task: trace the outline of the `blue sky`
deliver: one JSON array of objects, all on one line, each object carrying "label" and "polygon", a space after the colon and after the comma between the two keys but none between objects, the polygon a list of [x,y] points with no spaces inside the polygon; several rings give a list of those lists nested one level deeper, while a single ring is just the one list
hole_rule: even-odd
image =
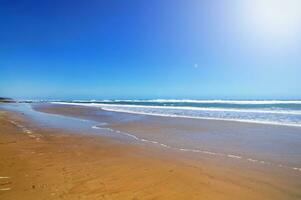
[{"label": "blue sky", "polygon": [[1,0],[0,5],[0,96],[5,96],[23,99],[102,99],[115,98],[122,99],[138,98],[142,99],[147,98],[240,99],[301,99],[301,36],[300,31],[301,23],[301,8],[296,0],[280,1],[276,4],[268,0],[230,0],[226,1],[214,0],[201,1],[163,0],[146,1],[138,0],[88,0],[59,0],[46,1],[32,0],[23,1],[11,0]]}]

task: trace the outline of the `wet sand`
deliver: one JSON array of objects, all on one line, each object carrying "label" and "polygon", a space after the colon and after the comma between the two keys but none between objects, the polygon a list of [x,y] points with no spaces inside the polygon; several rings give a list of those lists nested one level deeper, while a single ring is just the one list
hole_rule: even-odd
[{"label": "wet sand", "polygon": [[[301,199],[301,176],[299,172],[276,168],[269,169],[255,164],[223,158],[216,158],[209,155],[196,156],[185,152],[167,151],[160,147],[152,145],[125,142],[111,138],[89,134],[74,134],[70,131],[48,127],[41,127],[25,115],[6,111],[0,111],[0,199],[126,199]],[[85,111],[80,111],[64,107],[57,110],[64,109],[64,113],[72,112],[80,117]],[[107,119],[113,121],[112,116],[106,114]]]},{"label": "wet sand", "polygon": [[301,127],[296,127],[260,124],[225,121],[178,118],[141,115],[106,111],[94,107],[53,104],[38,104],[33,106],[34,109],[42,112],[53,113],[61,115],[77,117],[84,119],[92,120],[96,123],[94,127],[102,130],[106,128],[113,130],[113,132],[130,136],[140,142],[145,143],[168,147],[189,152],[196,152],[233,158],[243,159],[252,162],[257,162],[258,164],[271,165],[275,167],[288,168],[301,171]]}]

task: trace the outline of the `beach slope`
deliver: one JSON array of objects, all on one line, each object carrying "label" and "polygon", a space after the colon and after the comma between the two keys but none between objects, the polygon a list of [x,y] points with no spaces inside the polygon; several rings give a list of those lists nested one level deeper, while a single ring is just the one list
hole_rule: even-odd
[{"label": "beach slope", "polygon": [[300,199],[300,182],[295,180],[287,181],[275,176],[254,171],[243,167],[223,166],[212,161],[181,159],[181,154],[165,153],[158,148],[151,148],[144,146],[128,144],[102,137],[93,135],[72,134],[63,130],[39,127],[21,114],[4,111],[0,111],[0,199],[6,200],[47,199],[158,199],[271,199]]}]

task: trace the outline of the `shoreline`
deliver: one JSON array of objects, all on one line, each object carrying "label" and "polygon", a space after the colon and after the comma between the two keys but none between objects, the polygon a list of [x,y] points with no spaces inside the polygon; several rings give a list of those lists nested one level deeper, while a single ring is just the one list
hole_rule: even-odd
[{"label": "shoreline", "polygon": [[[248,161],[271,165],[278,167],[290,168],[292,170],[300,171],[301,161],[301,137],[300,133],[301,129],[294,127],[276,126],[257,124],[240,123],[225,121],[203,120],[179,118],[169,118],[153,116],[113,112],[109,112],[91,107],[80,106],[41,104],[32,107],[38,111],[63,115],[98,121],[101,124],[93,126],[93,128],[98,128],[102,130],[108,129],[112,133],[125,135],[141,142],[146,142],[167,148],[190,152],[224,156],[230,158],[242,158]],[[278,144],[278,150],[275,149],[275,144]],[[123,119],[129,119],[124,122]],[[281,155],[280,158],[277,154]],[[245,146],[246,141],[248,142]]]},{"label": "shoreline", "polygon": [[[293,173],[288,174],[275,169],[268,170],[244,163],[230,162],[224,159],[213,159],[209,156],[196,157],[192,155],[188,155],[183,152],[167,152],[153,146],[125,143],[99,135],[93,135],[73,134],[69,131],[37,126],[36,122],[33,122],[25,115],[1,111],[0,125],[3,132],[0,136],[0,160],[6,165],[0,165],[0,176],[11,177],[6,187],[11,189],[6,191],[0,191],[0,195],[7,199],[33,199],[37,197],[46,197],[43,199],[72,199],[76,198],[99,199],[151,199],[155,198],[162,199],[181,199],[185,198],[194,199],[204,198],[211,199],[298,199],[300,195],[298,174]],[[31,135],[36,135],[41,139],[30,137],[27,132],[9,121],[13,121],[31,131]],[[30,175],[30,180],[25,178],[24,174]],[[75,110],[68,108],[61,108],[66,109]]]}]

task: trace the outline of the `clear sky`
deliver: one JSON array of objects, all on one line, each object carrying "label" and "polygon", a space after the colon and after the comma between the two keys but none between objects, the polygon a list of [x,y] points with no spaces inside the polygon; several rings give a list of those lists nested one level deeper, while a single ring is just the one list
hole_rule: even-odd
[{"label": "clear sky", "polygon": [[70,99],[106,99],[111,98],[126,99],[137,98],[141,99],[150,98],[235,99],[285,99],[301,99],[301,1],[295,0],[188,0],[88,0],[51,0],[47,1],[35,0],[0,0],[0,96],[5,96],[24,99],[55,99],[59,98]]}]

